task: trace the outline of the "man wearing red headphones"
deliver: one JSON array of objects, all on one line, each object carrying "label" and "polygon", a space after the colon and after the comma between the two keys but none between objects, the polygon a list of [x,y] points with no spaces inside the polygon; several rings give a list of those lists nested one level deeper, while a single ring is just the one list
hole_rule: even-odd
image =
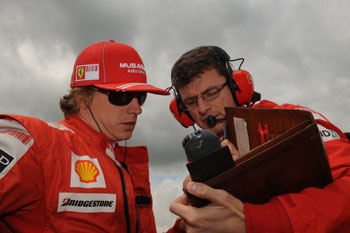
[{"label": "man wearing red headphones", "polygon": [[[224,122],[220,122],[213,128],[209,127],[207,119],[211,115],[218,119],[226,117],[224,107],[231,107],[235,106],[265,108],[304,109],[312,112],[320,130],[322,136],[327,154],[334,182],[322,189],[308,188],[299,193],[291,193],[274,197],[267,203],[260,205],[256,205],[249,203],[243,203],[238,199],[223,190],[216,190],[204,184],[190,181],[184,183],[184,188],[192,195],[211,201],[210,205],[200,208],[192,207],[185,195],[178,197],[170,206],[170,211],[180,217],[173,228],[168,232],[228,232],[269,233],[292,232],[298,233],[333,232],[350,232],[350,146],[345,135],[322,115],[310,109],[300,106],[288,104],[278,105],[270,101],[264,100],[254,104],[259,99],[260,95],[254,91],[253,81],[248,72],[239,69],[234,71],[231,67],[230,59],[227,53],[219,47],[209,46],[201,46],[186,53],[177,60],[172,70],[171,76],[172,84],[175,94],[175,98],[169,106],[177,121],[186,127],[196,124],[204,129],[210,129],[221,137]],[[240,156],[232,144],[226,141],[222,143],[229,146],[234,159]]]}]

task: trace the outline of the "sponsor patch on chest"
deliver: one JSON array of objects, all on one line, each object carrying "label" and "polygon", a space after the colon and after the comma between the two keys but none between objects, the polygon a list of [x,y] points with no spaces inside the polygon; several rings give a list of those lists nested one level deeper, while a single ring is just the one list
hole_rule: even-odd
[{"label": "sponsor patch on chest", "polygon": [[71,193],[63,192],[59,194],[58,207],[58,212],[68,211],[73,212],[87,213],[110,212],[115,212],[116,204],[116,194],[94,193]]},{"label": "sponsor patch on chest", "polygon": [[79,156],[72,152],[71,157],[71,178],[70,187],[93,188],[106,188],[104,176],[101,168],[97,158],[91,158],[89,155]]}]

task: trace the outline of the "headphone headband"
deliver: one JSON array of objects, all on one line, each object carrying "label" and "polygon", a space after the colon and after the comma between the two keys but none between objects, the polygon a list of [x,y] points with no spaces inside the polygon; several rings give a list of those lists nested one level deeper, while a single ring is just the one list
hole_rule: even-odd
[{"label": "headphone headband", "polygon": [[[210,46],[210,47],[216,54],[221,60],[224,64],[227,72],[226,72],[225,76],[228,83],[229,88],[231,92],[233,98],[237,106],[241,106],[241,104],[237,97],[236,91],[237,92],[241,92],[239,85],[238,85],[233,77],[233,72],[234,72],[231,66],[230,59],[230,57],[226,51],[221,48],[217,46]],[[243,64],[244,60],[242,57],[242,62]],[[234,60],[238,60],[240,59],[236,59]]]},{"label": "headphone headband", "polygon": [[230,61],[230,57],[226,51],[221,48],[217,46],[209,46],[210,48],[214,50],[216,54],[220,57],[222,61],[226,62]]}]

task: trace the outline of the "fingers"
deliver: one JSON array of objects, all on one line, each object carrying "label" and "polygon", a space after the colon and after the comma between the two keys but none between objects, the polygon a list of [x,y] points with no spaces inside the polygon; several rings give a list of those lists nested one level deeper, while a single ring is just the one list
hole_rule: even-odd
[{"label": "fingers", "polygon": [[191,182],[191,176],[189,175],[187,176],[186,177],[183,182],[183,189],[185,189],[186,185],[190,180]]},{"label": "fingers", "polygon": [[191,182],[191,181],[186,184],[186,190],[193,195],[200,198],[206,199],[210,201],[215,202],[217,198],[216,199],[216,195],[221,194],[217,192],[220,190],[213,189],[211,188],[207,185],[203,183]]},{"label": "fingers", "polygon": [[243,208],[243,203],[225,191],[224,190],[214,189],[205,184],[190,181],[185,184],[186,191],[198,197],[210,200],[212,203],[207,206],[201,208],[197,208],[189,205],[186,195],[181,196],[171,203],[170,208],[171,212],[180,217],[179,229],[185,232],[230,232],[241,233],[245,232],[245,218]]},{"label": "fingers", "polygon": [[188,200],[188,199],[184,193],[183,195],[174,200],[170,205],[169,208],[170,211],[181,218],[186,219],[189,217],[187,216],[191,216],[193,210],[191,209],[194,208],[190,206]]},{"label": "fingers", "polygon": [[240,156],[239,152],[236,148],[228,139],[224,139],[221,143],[221,145],[222,147],[227,146],[228,146],[230,151],[233,158],[233,160],[235,160],[239,158]]},{"label": "fingers", "polygon": [[201,183],[193,182],[188,182],[186,185],[186,190],[193,195],[210,201],[215,205],[221,206],[225,206],[230,209],[233,212],[239,217],[242,219],[245,219],[244,215],[243,204],[241,201],[230,194],[223,190],[218,189],[214,189],[205,184]]},{"label": "fingers", "polygon": [[170,205],[170,210],[171,212],[174,207],[177,208],[181,207],[182,208],[181,206],[188,207],[186,206],[190,206],[189,200],[188,199],[186,195],[187,194],[182,194],[182,195],[176,198]]}]

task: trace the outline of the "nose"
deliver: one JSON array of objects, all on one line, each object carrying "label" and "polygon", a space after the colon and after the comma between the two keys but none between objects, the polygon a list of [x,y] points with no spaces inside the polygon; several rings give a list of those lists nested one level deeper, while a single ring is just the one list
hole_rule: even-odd
[{"label": "nose", "polygon": [[198,109],[199,113],[203,115],[206,114],[207,111],[210,107],[207,102],[203,100],[204,99],[200,97],[197,99]]},{"label": "nose", "polygon": [[131,113],[138,115],[142,113],[142,109],[138,101],[137,97],[134,97],[130,103],[129,105],[128,112]]}]

